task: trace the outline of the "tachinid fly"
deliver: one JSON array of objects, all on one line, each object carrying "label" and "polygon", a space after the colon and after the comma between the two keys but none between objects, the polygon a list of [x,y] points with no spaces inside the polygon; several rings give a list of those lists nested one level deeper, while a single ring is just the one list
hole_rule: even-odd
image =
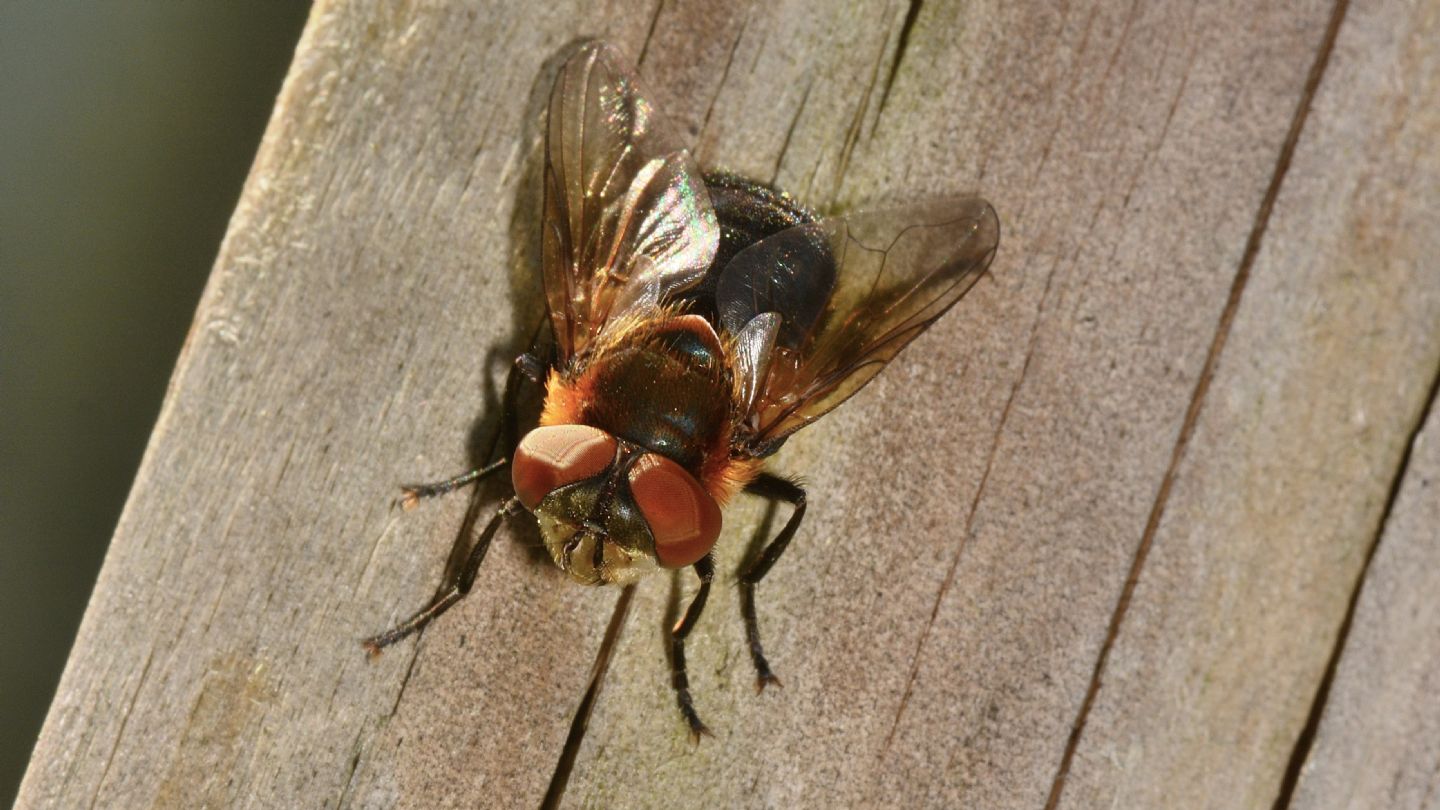
[{"label": "tachinid fly", "polygon": [[509,467],[514,491],[485,528],[455,582],[409,621],[364,642],[373,653],[421,629],[466,594],[502,517],[527,510],[536,517],[549,556],[582,584],[629,584],[654,568],[694,567],[701,586],[672,633],[672,680],[681,712],[694,736],[706,730],[691,703],[683,643],[702,611],[714,573],[712,549],[720,533],[724,504],[741,492],[793,505],[787,524],[739,573],[742,613],[759,689],[777,682],[761,648],[753,592],[795,535],[806,509],[806,493],[797,482],[763,471],[765,462],[792,434],[846,400],[964,295],[986,270],[998,245],[998,222],[992,207],[976,197],[956,197],[821,220],[786,194],[726,173],[701,174],[688,150],[656,112],[621,58],[603,43],[582,46],[561,68],[549,102],[544,179],[543,280],[554,341],[547,362],[526,353],[515,366],[546,390],[539,425],[521,438],[512,456],[440,483],[405,488],[406,507]]}]

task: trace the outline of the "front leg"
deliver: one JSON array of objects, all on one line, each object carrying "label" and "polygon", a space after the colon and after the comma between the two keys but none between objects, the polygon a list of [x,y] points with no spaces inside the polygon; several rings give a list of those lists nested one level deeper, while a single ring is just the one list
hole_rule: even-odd
[{"label": "front leg", "polygon": [[411,484],[402,486],[402,495],[399,502],[403,510],[409,511],[415,508],[420,500],[437,497],[448,493],[458,488],[475,482],[509,465],[509,458],[502,458],[485,467],[471,470],[444,481],[426,484]]},{"label": "front leg", "polygon": [[[419,631],[462,599],[469,593],[492,540],[504,518],[524,511],[518,498],[513,496],[506,499],[479,536],[457,578],[427,605],[404,622],[382,633],[363,640],[362,644],[373,657],[385,648]],[[404,486],[400,504],[406,510],[413,509],[421,499],[437,497],[478,481],[507,467],[510,462],[508,453],[492,463],[439,482]],[[518,423],[515,395],[521,378],[543,386],[544,367],[534,355],[526,353],[516,358],[507,377],[499,435],[505,436],[507,428]]]},{"label": "front leg", "polygon": [[[421,500],[438,497],[484,478],[502,468],[508,463],[509,458],[502,458],[486,466],[471,470],[443,481],[431,483],[403,485],[399,503],[403,510],[409,511],[415,508]],[[527,380],[532,384],[543,386],[545,371],[543,364],[532,354],[527,352],[516,357],[508,375],[502,403],[501,424],[501,435],[507,435],[518,422],[516,402],[516,393],[521,380]]]},{"label": "front leg", "polygon": [[684,642],[703,611],[714,575],[713,557],[708,554],[692,566],[701,580],[700,586],[682,618],[672,629],[672,685],[676,692],[678,706],[689,726],[692,740],[697,742],[702,734],[710,734],[709,730],[700,719],[694,708],[689,688]]},{"label": "front leg", "polygon": [[416,613],[404,622],[382,633],[363,640],[362,644],[372,657],[379,655],[383,649],[419,631],[466,596],[472,588],[480,566],[483,562],[491,542],[505,516],[520,514],[523,509],[518,498],[511,497],[499,508],[478,538],[456,580],[431,601],[429,605]]},{"label": "front leg", "polygon": [[768,473],[763,473],[745,487],[745,492],[776,501],[785,501],[793,505],[792,514],[783,528],[761,553],[740,575],[741,610],[748,643],[757,675],[757,693],[770,684],[782,685],[771,670],[760,641],[754,597],[755,585],[760,582],[785,550],[800,525],[806,510],[806,492],[797,482]]}]

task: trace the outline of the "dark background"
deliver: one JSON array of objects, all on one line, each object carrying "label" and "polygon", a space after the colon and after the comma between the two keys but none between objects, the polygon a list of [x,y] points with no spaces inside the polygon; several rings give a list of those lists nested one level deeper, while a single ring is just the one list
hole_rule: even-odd
[{"label": "dark background", "polygon": [[0,545],[0,751],[0,808],[12,802],[159,408],[168,378],[305,20],[309,3],[293,1],[184,3],[161,0],[95,3],[33,1],[0,3]]}]

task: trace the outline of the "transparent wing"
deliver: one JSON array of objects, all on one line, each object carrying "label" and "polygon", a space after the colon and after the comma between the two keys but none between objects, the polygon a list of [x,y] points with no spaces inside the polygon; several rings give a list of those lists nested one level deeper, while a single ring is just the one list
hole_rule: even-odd
[{"label": "transparent wing", "polygon": [[561,69],[550,98],[546,149],[543,272],[548,307],[562,362],[585,348],[610,318],[635,305],[656,302],[699,281],[713,259],[718,241],[718,227],[705,186],[690,154],[662,122],[615,50],[600,42],[583,46]]},{"label": "transparent wing", "polygon": [[734,332],[734,371],[738,385],[737,399],[748,414],[761,394],[761,389],[768,375],[769,365],[779,331],[781,316],[775,312],[766,312],[753,318],[739,330]]},{"label": "transparent wing", "polygon": [[858,391],[911,341],[954,305],[985,272],[998,246],[999,224],[993,208],[975,196],[944,199],[798,226],[761,241],[740,252],[724,270],[717,284],[716,301],[725,330],[737,335],[755,318],[772,311],[782,318],[769,363],[743,428],[742,444],[757,456],[772,451],[782,439],[830,410]]}]

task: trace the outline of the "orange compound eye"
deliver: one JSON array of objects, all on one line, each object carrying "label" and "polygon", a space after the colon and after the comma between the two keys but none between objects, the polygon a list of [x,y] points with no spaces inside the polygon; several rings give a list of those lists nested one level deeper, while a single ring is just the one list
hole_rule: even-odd
[{"label": "orange compound eye", "polygon": [[628,471],[631,493],[650,529],[655,542],[656,555],[661,565],[670,568],[678,568],[692,564],[706,555],[717,541],[722,522],[720,509],[715,501],[688,472],[668,458],[652,453],[646,453]]},{"label": "orange compound eye", "polygon": [[561,487],[598,475],[614,462],[617,446],[616,440],[603,430],[586,425],[554,425],[533,429],[521,441],[513,458],[512,481],[516,494],[527,509],[533,511],[545,496]]}]

